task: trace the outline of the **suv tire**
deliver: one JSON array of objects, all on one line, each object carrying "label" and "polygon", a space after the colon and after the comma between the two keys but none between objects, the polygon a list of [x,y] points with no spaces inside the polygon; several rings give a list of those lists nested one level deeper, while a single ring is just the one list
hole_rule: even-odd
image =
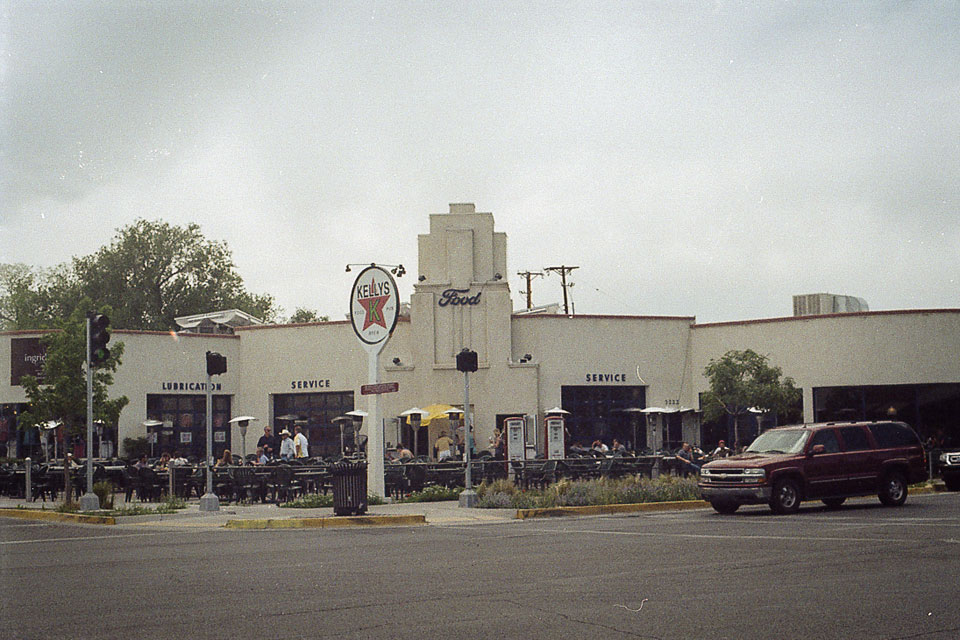
[{"label": "suv tire", "polygon": [[907,495],[907,483],[904,474],[898,471],[892,471],[883,476],[878,494],[881,503],[887,506],[900,506],[905,502]]},{"label": "suv tire", "polygon": [[838,498],[824,498],[822,501],[828,509],[837,509],[845,502],[846,498],[840,497]]},{"label": "suv tire", "polygon": [[774,485],[770,505],[771,509],[776,513],[781,514],[790,514],[795,513],[799,510],[802,498],[799,486],[796,480],[789,478],[778,480]]},{"label": "suv tire", "polygon": [[720,514],[729,515],[735,513],[738,509],[740,505],[735,502],[715,501],[710,503],[714,510]]}]

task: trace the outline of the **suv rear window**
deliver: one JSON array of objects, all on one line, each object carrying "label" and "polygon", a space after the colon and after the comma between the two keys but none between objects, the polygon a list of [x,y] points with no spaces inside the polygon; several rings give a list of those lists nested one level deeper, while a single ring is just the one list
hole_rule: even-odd
[{"label": "suv rear window", "polygon": [[914,446],[920,444],[917,437],[913,431],[903,425],[888,423],[869,424],[869,428],[877,442],[879,447],[884,448],[891,448],[905,446]]},{"label": "suv rear window", "polygon": [[844,442],[846,451],[856,451],[867,450],[871,448],[870,444],[865,431],[860,427],[856,426],[840,427],[840,432]]}]

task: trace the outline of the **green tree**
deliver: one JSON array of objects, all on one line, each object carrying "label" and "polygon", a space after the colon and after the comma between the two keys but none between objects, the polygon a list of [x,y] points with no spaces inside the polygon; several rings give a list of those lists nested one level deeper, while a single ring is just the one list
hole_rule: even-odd
[{"label": "green tree", "polygon": [[320,316],[316,310],[298,307],[286,322],[289,324],[305,323],[316,322],[324,322],[329,321],[329,316]]},{"label": "green tree", "polygon": [[91,255],[73,258],[72,262],[47,271],[32,270],[24,265],[0,265],[0,321],[6,329],[55,328],[58,320],[68,316],[78,300],[85,297],[113,310],[113,325],[124,329],[176,330],[175,317],[233,308],[237,308],[269,322],[275,320],[277,312],[272,296],[253,294],[247,291],[233,261],[232,254],[226,243],[205,239],[196,223],[182,227],[159,221],[139,220],[119,230],[112,242]]},{"label": "green tree", "polygon": [[720,358],[711,360],[704,370],[704,375],[709,381],[711,389],[703,394],[702,404],[705,418],[710,421],[719,420],[727,415],[734,416],[734,439],[739,442],[740,420],[753,408],[785,414],[790,413],[801,402],[802,391],[795,387],[793,379],[789,377],[782,377],[782,371],[780,367],[770,365],[768,357],[748,349],[743,351],[730,350]]},{"label": "green tree", "polygon": [[[40,338],[47,348],[43,371],[43,381],[42,385],[34,376],[24,376],[21,381],[30,405],[28,411],[21,414],[19,422],[21,428],[35,427],[49,421],[60,421],[70,436],[84,435],[86,431],[87,409],[86,368],[86,322],[85,309],[93,306],[88,300],[84,300],[78,308],[65,320],[58,323],[58,331],[52,332]],[[113,382],[113,375],[121,361],[124,344],[111,341],[109,345],[111,355],[107,361],[93,371],[93,414],[95,420],[100,420],[109,425],[115,425],[124,406],[129,402],[125,396],[108,400],[107,389]]]}]

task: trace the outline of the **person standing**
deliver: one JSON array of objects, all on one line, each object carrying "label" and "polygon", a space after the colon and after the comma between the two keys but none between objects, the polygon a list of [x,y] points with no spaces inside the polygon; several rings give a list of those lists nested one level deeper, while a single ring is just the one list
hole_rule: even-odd
[{"label": "person standing", "polygon": [[443,461],[451,457],[451,449],[453,442],[447,435],[445,431],[443,431],[436,441],[434,446],[436,458],[438,462]]},{"label": "person standing", "polygon": [[279,452],[279,445],[278,438],[272,434],[272,429],[270,425],[264,425],[264,435],[260,437],[257,443],[257,447],[263,447],[263,452],[269,460],[277,456]]},{"label": "person standing", "polygon": [[282,438],[280,446],[280,458],[285,461],[293,459],[296,455],[294,443],[291,437],[289,430],[283,429],[280,434]]},{"label": "person standing", "polygon": [[295,456],[297,458],[308,458],[308,441],[306,437],[302,432],[302,427],[299,425],[295,425],[295,434],[294,438]]}]

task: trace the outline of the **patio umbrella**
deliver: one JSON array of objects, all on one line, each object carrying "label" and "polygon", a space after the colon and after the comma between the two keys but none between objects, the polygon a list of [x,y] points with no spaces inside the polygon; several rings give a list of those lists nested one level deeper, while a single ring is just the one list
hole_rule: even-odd
[{"label": "patio umbrella", "polygon": [[[148,433],[151,428],[155,428],[163,425],[163,422],[158,420],[148,419],[141,423],[148,429]],[[152,459],[154,453],[154,442],[151,437],[150,444],[150,454]]]}]

